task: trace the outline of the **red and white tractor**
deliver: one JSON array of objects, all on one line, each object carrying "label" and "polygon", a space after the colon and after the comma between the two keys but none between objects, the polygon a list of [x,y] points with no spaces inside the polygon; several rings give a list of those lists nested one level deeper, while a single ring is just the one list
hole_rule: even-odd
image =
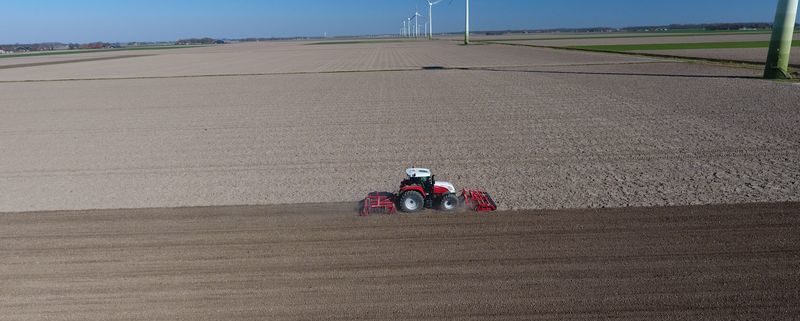
[{"label": "red and white tractor", "polygon": [[465,206],[472,210],[482,212],[496,211],[497,207],[493,199],[486,192],[475,189],[463,189],[459,195],[453,184],[442,181],[437,181],[431,170],[423,168],[408,168],[406,172],[406,178],[401,182],[399,191],[395,194],[387,193],[370,193],[364,201],[361,213],[365,217],[372,213],[379,212],[394,214],[398,206],[401,212],[415,213],[427,208],[436,209],[447,212],[455,211],[461,206]]}]

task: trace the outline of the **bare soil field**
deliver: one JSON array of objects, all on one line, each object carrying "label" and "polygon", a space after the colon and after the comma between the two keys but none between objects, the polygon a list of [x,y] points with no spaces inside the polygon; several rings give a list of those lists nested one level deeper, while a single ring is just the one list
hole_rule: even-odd
[{"label": "bare soil field", "polygon": [[795,320],[800,311],[800,271],[800,204],[779,204],[633,209],[542,211],[444,215],[439,214],[357,217],[352,204],[138,210],[4,214],[0,218],[0,320],[154,320],[691,320]]},{"label": "bare soil field", "polygon": [[[0,212],[355,201],[372,191],[394,191],[406,166],[431,166],[440,177],[462,187],[482,187],[490,191],[504,209],[583,208],[800,201],[800,115],[795,111],[800,92],[795,84],[758,80],[761,70],[644,59],[634,57],[495,45],[464,47],[445,42],[308,46],[295,43],[252,44],[168,51],[146,57],[0,70],[1,113],[0,124]],[[421,70],[434,63],[457,69]]]},{"label": "bare soil field", "polygon": [[[419,41],[402,43],[375,43],[331,45],[311,45],[301,42],[279,42],[249,43],[223,46],[160,51],[150,56],[110,61],[86,62],[38,67],[34,69],[17,69],[3,70],[0,74],[0,81],[116,78],[270,74],[399,70],[417,70],[424,66],[464,67],[550,65],[583,63],[587,64],[652,61],[652,59],[636,58],[605,54],[566,53],[547,51],[532,51],[526,48],[483,46],[462,47],[448,42],[435,42]],[[131,54],[117,51],[117,55]]]}]

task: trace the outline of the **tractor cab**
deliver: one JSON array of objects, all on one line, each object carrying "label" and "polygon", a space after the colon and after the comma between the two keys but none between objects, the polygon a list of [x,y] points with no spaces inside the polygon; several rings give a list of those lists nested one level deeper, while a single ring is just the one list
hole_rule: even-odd
[{"label": "tractor cab", "polygon": [[431,171],[430,169],[418,168],[410,168],[406,170],[406,173],[409,178],[429,178],[433,176]]},{"label": "tractor cab", "polygon": [[401,188],[407,186],[419,186],[423,188],[423,196],[434,195],[455,194],[456,192],[454,185],[448,182],[437,182],[430,169],[418,168],[410,168],[406,170],[407,177],[409,178],[401,183]]},{"label": "tractor cab", "polygon": [[406,172],[408,179],[404,180],[401,185],[406,186],[416,185],[423,187],[425,194],[433,194],[433,192],[430,188],[434,186],[435,182],[435,178],[432,174],[431,170],[427,169],[417,168],[408,168]]}]

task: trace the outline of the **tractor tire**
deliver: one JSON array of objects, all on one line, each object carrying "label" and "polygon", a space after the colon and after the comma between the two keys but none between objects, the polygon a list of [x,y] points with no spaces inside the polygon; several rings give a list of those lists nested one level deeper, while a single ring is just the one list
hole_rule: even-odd
[{"label": "tractor tire", "polygon": [[450,212],[455,211],[458,207],[460,203],[459,198],[457,197],[453,194],[450,194],[443,196],[439,203],[439,208],[441,211]]},{"label": "tractor tire", "polygon": [[399,200],[398,205],[401,211],[407,213],[415,213],[421,211],[424,207],[424,199],[422,195],[418,192],[414,191],[408,191],[401,195]]}]

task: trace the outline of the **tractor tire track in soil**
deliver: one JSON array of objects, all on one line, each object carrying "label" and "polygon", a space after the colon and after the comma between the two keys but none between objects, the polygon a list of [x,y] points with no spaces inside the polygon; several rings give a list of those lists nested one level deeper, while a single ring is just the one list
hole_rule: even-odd
[{"label": "tractor tire track in soil", "polygon": [[453,215],[432,212],[416,215],[358,217],[353,204],[311,204],[303,205],[21,213],[0,215],[0,320],[348,320],[371,319],[414,320],[552,320],[556,319],[681,320],[793,320],[800,312],[800,215],[800,203],[683,207],[501,212],[489,214],[461,213]]}]

